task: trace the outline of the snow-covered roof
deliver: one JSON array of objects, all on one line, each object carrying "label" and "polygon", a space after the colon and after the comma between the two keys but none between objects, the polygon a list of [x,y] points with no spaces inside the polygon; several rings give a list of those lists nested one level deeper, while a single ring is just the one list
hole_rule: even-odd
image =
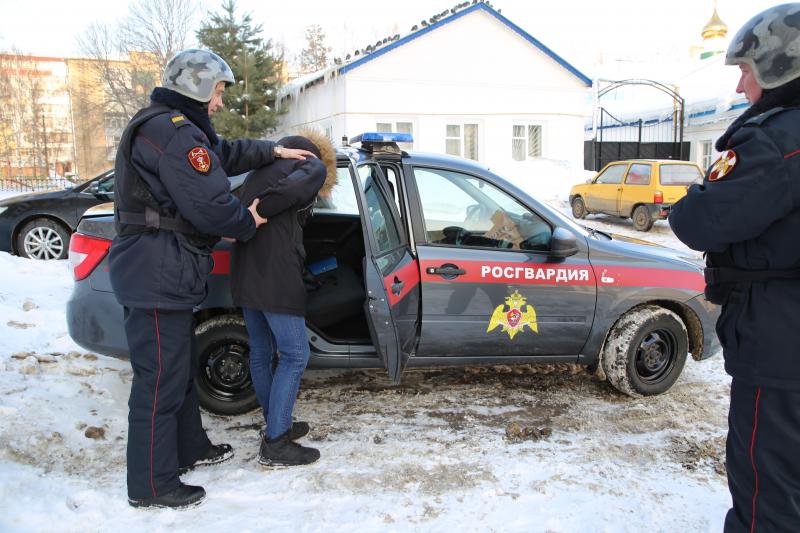
[{"label": "snow-covered roof", "polygon": [[323,70],[308,74],[295,79],[286,84],[279,93],[279,99],[290,94],[295,96],[307,88],[339,75],[343,75],[399,47],[460,18],[477,11],[484,11],[498,20],[575,76],[588,87],[592,87],[592,80],[556,53],[491,7],[489,2],[473,0],[463,2],[430,18],[430,22],[422,21],[421,25],[412,27],[411,33],[403,37],[398,34],[384,39],[346,56],[345,60],[335,59],[334,65]]}]

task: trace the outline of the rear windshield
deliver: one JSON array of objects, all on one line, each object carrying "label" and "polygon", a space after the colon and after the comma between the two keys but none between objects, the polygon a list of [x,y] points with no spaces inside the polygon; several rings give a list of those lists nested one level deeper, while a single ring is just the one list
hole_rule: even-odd
[{"label": "rear windshield", "polygon": [[660,181],[662,185],[688,185],[702,182],[702,175],[697,167],[693,165],[679,164],[668,164],[660,166]]}]

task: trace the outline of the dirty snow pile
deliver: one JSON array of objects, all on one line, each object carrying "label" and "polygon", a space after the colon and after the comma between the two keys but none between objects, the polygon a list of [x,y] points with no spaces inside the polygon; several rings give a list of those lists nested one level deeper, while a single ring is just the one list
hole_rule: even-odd
[{"label": "dirty snow pile", "polygon": [[[323,456],[317,464],[298,468],[264,469],[256,464],[260,413],[231,417],[203,416],[213,442],[231,442],[237,453],[231,462],[187,474],[184,481],[205,486],[209,497],[201,507],[187,511],[140,511],[127,506],[125,483],[125,455],[127,403],[131,374],[128,363],[81,349],[68,337],[63,310],[73,284],[65,262],[34,262],[0,253],[0,526],[0,531],[336,531],[359,532],[409,531],[632,532],[720,531],[729,500],[724,474],[724,441],[729,383],[719,356],[703,362],[688,361],[681,379],[668,394],[646,399],[626,398],[579,367],[567,365],[481,367],[409,370],[400,386],[392,386],[381,371],[307,371],[294,415],[313,426],[304,443],[319,448]],[[606,231],[632,232],[628,221],[592,216],[587,222]],[[648,236],[679,247],[666,226],[658,224]]]}]

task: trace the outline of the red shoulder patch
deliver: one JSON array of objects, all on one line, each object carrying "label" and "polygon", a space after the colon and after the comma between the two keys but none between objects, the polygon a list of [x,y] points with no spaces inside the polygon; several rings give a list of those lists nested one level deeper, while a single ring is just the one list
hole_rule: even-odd
[{"label": "red shoulder patch", "polygon": [[211,170],[211,159],[206,148],[198,146],[189,151],[187,155],[190,163],[194,169],[201,173],[206,174]]},{"label": "red shoulder patch", "polygon": [[737,163],[737,155],[734,150],[729,149],[722,153],[721,153],[719,158],[714,164],[708,176],[708,181],[718,181],[732,170]]}]

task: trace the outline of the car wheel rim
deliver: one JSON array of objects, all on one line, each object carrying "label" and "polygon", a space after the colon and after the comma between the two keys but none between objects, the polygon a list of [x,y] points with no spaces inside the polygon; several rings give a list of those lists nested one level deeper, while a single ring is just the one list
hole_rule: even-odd
[{"label": "car wheel rim", "polygon": [[584,211],[583,204],[580,200],[576,200],[573,204],[573,216],[577,218],[580,218]]},{"label": "car wheel rim", "polygon": [[241,344],[231,343],[225,343],[216,346],[209,350],[203,369],[200,375],[203,380],[204,388],[215,398],[226,401],[235,401],[248,394],[252,386],[249,369],[249,360],[247,348]]},{"label": "car wheel rim", "polygon": [[24,248],[27,256],[35,259],[50,260],[59,258],[63,252],[64,244],[62,239],[58,232],[51,228],[45,227],[36,227],[26,234],[24,240]]},{"label": "car wheel rim", "polygon": [[665,329],[657,329],[646,334],[637,348],[635,365],[637,374],[643,382],[653,384],[662,380],[672,369],[677,356],[677,340],[671,332]]},{"label": "car wheel rim", "polygon": [[635,217],[635,221],[638,226],[645,226],[647,222],[646,218],[646,214],[640,210],[636,213]]}]

